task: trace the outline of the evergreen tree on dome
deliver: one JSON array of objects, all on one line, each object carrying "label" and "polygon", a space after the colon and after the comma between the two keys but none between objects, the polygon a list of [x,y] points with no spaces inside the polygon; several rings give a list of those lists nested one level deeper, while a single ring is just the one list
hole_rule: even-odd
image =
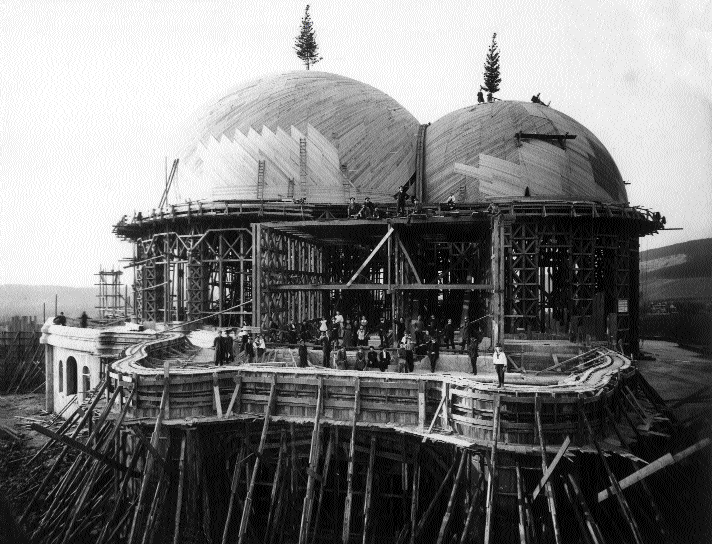
[{"label": "evergreen tree on dome", "polygon": [[307,70],[322,59],[318,51],[318,45],[316,41],[312,21],[309,12],[310,5],[306,5],[304,17],[302,20],[300,33],[296,36],[294,48],[298,57],[305,65]]},{"label": "evergreen tree on dome", "polygon": [[501,82],[499,60],[499,51],[496,39],[497,34],[493,33],[492,42],[489,48],[484,66],[484,79],[485,85],[483,89],[493,94],[500,90],[499,86]]}]

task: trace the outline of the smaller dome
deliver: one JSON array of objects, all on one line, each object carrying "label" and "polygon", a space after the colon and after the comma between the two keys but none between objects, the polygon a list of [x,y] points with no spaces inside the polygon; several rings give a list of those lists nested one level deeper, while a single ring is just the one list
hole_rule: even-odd
[{"label": "smaller dome", "polygon": [[[425,200],[431,202],[445,201],[450,194],[459,192],[464,188],[466,203],[489,197],[524,197],[527,189],[530,196],[536,198],[597,201],[623,203],[627,201],[625,186],[618,169],[610,154],[592,132],[568,116],[544,105],[511,101],[499,101],[461,109],[446,115],[428,126],[425,145]],[[576,135],[575,139],[565,140],[565,148],[558,140],[524,139],[519,143],[515,135],[519,132],[544,135]]]}]

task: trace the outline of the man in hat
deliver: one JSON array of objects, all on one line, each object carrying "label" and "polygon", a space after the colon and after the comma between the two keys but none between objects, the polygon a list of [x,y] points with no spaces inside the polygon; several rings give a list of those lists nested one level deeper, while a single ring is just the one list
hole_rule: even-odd
[{"label": "man in hat", "polygon": [[225,358],[224,347],[225,349],[225,330],[221,330],[215,338],[214,340],[213,347],[215,351],[214,358],[214,364],[217,366],[222,366]]}]

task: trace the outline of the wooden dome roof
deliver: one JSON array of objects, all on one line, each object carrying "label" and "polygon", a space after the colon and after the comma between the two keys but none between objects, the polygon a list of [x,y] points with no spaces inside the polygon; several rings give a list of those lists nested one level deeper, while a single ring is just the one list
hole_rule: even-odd
[{"label": "wooden dome roof", "polygon": [[[524,197],[527,187],[532,198],[587,200],[622,203],[627,201],[625,186],[615,162],[601,142],[585,127],[565,114],[539,104],[510,101],[499,101],[461,109],[446,115],[428,127],[425,146],[425,176],[424,199],[429,202],[444,202],[452,192],[460,196],[457,201],[472,202],[492,197]],[[568,140],[528,138],[517,140],[516,133],[544,135],[576,135],[575,139]]]},{"label": "wooden dome roof", "polygon": [[307,202],[344,202],[350,195],[360,199],[369,195],[374,201],[393,202],[392,194],[413,175],[415,168],[415,148],[419,123],[408,111],[386,94],[368,85],[342,76],[317,71],[300,71],[269,76],[238,86],[200,112],[189,130],[188,142],[179,155],[180,160],[171,197],[172,201],[223,199],[257,199],[306,198]]}]

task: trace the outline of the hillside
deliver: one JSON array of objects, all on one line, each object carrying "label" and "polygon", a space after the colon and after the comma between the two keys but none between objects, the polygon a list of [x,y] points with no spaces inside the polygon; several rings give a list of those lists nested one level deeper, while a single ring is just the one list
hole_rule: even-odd
[{"label": "hillside", "polygon": [[694,300],[702,302],[712,302],[712,238],[706,238],[640,252],[640,282],[643,298],[650,302],[677,300]]},{"label": "hillside", "polygon": [[90,317],[96,316],[97,295],[97,288],[77,288],[62,286],[41,286],[9,284],[0,286],[0,321],[16,315],[23,315],[36,316],[38,320],[42,320],[43,303],[45,303],[48,317],[54,314],[55,295],[58,295],[58,310],[63,312],[69,317],[78,317],[85,310]]}]

